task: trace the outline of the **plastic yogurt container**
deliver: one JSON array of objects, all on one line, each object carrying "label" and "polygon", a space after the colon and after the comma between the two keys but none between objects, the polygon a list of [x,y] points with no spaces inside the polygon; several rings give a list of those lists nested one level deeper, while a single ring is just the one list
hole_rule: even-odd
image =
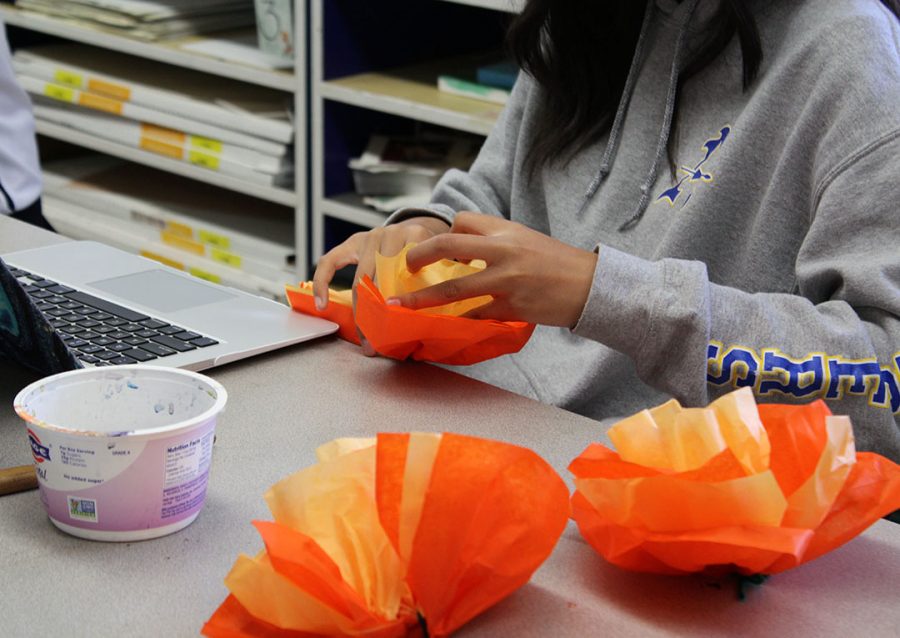
[{"label": "plastic yogurt container", "polygon": [[54,526],[70,534],[94,540],[113,541],[134,541],[158,537],[183,529],[197,517],[205,499],[216,419],[225,406],[228,394],[220,384],[204,375],[179,369],[139,365],[79,369],[47,377],[24,388],[14,399],[15,410],[25,422],[39,483],[41,499]]}]

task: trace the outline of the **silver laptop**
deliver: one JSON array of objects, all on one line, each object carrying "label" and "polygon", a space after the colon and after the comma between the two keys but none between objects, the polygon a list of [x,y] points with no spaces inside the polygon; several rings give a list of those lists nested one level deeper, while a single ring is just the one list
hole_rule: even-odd
[{"label": "silver laptop", "polygon": [[[7,298],[0,306],[0,318],[13,325],[25,326],[37,342],[35,352],[53,350],[53,345],[39,343],[49,332],[57,346],[61,342],[80,365],[97,366],[145,363],[197,370],[206,369],[336,332],[337,324],[298,313],[277,302],[204,281],[151,260],[94,242],[76,241],[3,255]],[[32,353],[26,364],[41,369]],[[55,358],[67,359],[57,351]],[[44,320],[49,327],[42,331]]]}]

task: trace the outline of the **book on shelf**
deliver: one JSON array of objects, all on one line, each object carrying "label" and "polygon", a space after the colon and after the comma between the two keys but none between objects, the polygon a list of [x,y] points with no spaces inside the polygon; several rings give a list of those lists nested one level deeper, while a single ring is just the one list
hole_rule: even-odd
[{"label": "book on shelf", "polygon": [[18,74],[124,103],[128,103],[202,122],[215,122],[218,127],[253,135],[281,144],[292,142],[294,136],[290,100],[281,92],[123,54],[110,55],[108,51],[82,44],[61,43],[18,49],[13,56],[13,67]]},{"label": "book on shelf", "polygon": [[107,113],[129,120],[151,124],[162,127],[173,129],[219,142],[231,144],[276,157],[287,155],[288,145],[275,142],[208,123],[191,119],[128,102],[124,102],[105,96],[23,74],[18,74],[17,78],[21,87],[34,97],[46,98],[73,105],[76,111],[81,108]]},{"label": "book on shelf", "polygon": [[15,0],[19,8],[88,26],[144,40],[162,40],[224,29],[250,26],[254,24],[253,5],[244,0]]},{"label": "book on shelf", "polygon": [[429,134],[415,137],[394,137],[383,135],[373,135],[361,156],[350,160],[348,164],[353,174],[355,190],[358,195],[429,195],[440,178],[450,168],[468,169],[475,157],[480,144],[468,137],[455,137]]},{"label": "book on shelf", "polygon": [[33,111],[39,132],[45,132],[44,124],[63,128],[54,136],[65,140],[71,137],[70,132],[78,132],[119,145],[124,149],[138,149],[234,177],[246,182],[262,186],[292,187],[293,181],[293,163],[290,156],[275,158],[269,156],[259,155],[254,158],[251,151],[215,140],[153,125],[36,97],[34,101]]},{"label": "book on shelf", "polygon": [[509,98],[509,90],[486,85],[457,76],[443,74],[438,76],[438,90],[442,92],[496,104],[505,105]]},{"label": "book on shelf", "polygon": [[478,84],[507,90],[511,91],[517,78],[518,72],[518,67],[512,60],[504,60],[502,61],[480,65],[476,69],[475,80]]},{"label": "book on shelf", "polygon": [[261,275],[273,280],[292,279],[294,274],[293,211],[284,207],[144,166],[101,155],[87,155],[44,163],[44,194],[91,211],[109,222],[127,226],[132,234],[159,241],[233,268]]}]

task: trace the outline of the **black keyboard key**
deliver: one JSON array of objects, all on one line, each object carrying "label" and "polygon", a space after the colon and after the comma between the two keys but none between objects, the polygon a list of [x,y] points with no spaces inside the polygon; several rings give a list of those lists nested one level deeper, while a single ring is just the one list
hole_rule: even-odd
[{"label": "black keyboard key", "polygon": [[124,356],[120,356],[116,358],[108,360],[108,363],[112,365],[124,365],[137,363],[137,360],[130,357]]},{"label": "black keyboard key", "polygon": [[143,329],[145,330],[140,330],[134,333],[137,337],[149,338],[155,336],[159,334],[156,330]]},{"label": "black keyboard key", "polygon": [[81,353],[91,355],[104,351],[103,347],[95,345],[86,345],[78,349]]},{"label": "black keyboard key", "polygon": [[181,352],[192,350],[196,348],[196,347],[188,343],[166,335],[160,335],[152,338],[151,340],[157,343]]},{"label": "black keyboard key", "polygon": [[129,349],[133,346],[123,343],[116,343],[111,345],[106,348],[113,352],[121,352]]},{"label": "black keyboard key", "polygon": [[65,298],[58,295],[54,295],[44,299],[44,302],[55,304],[59,304],[65,302]]},{"label": "black keyboard key", "polygon": [[184,331],[184,329],[180,327],[172,325],[170,325],[159,329],[160,334],[169,335],[177,333]]},{"label": "black keyboard key", "polygon": [[78,334],[79,338],[87,340],[92,340],[100,336],[100,335],[88,329],[84,332]]},{"label": "black keyboard key", "polygon": [[43,312],[45,312],[55,308],[54,304],[45,301],[41,301],[35,304],[37,308]]},{"label": "black keyboard key", "polygon": [[146,339],[140,337],[132,336],[122,340],[124,343],[132,345],[140,345],[146,342]]},{"label": "black keyboard key", "polygon": [[30,294],[41,291],[41,289],[36,286],[30,284],[25,286],[24,285],[23,289],[26,293]]},{"label": "black keyboard key", "polygon": [[74,335],[85,331],[86,329],[76,324],[70,324],[63,327],[59,328],[60,331],[65,333]]},{"label": "black keyboard key", "polygon": [[207,347],[218,344],[219,342],[213,339],[206,337],[202,337],[195,339],[191,340],[188,342],[200,348]]},{"label": "black keyboard key", "polygon": [[47,313],[49,316],[56,317],[61,317],[70,314],[68,310],[56,308],[48,309]]},{"label": "black keyboard key", "polygon": [[67,301],[58,305],[62,308],[68,309],[73,311],[83,307],[83,305],[72,301]]},{"label": "black keyboard key", "polygon": [[57,284],[47,289],[52,293],[59,295],[66,294],[74,291],[74,289],[68,287],[60,284]]},{"label": "black keyboard key", "polygon": [[14,277],[26,276],[28,275],[27,271],[25,271],[21,269],[13,267],[10,267],[9,269],[11,273]]},{"label": "black keyboard key", "polygon": [[170,335],[183,341],[189,341],[201,337],[201,335],[197,333],[188,331],[183,332]]},{"label": "black keyboard key", "polygon": [[57,285],[57,283],[53,281],[43,279],[39,281],[34,281],[33,285],[43,289],[46,288],[50,288]]},{"label": "black keyboard key", "polygon": [[117,329],[115,331],[107,333],[106,336],[113,339],[119,340],[127,338],[131,336],[131,334]]},{"label": "black keyboard key", "polygon": [[100,312],[96,309],[85,306],[76,310],[75,312],[81,315],[94,315]]},{"label": "black keyboard key", "polygon": [[129,350],[121,352],[123,356],[127,356],[139,362],[143,362],[155,359],[158,357],[143,349],[134,348]]},{"label": "black keyboard key", "polygon": [[83,362],[94,364],[100,361],[100,360],[93,356],[89,355],[80,355],[78,358]]},{"label": "black keyboard key", "polygon": [[34,299],[44,299],[53,296],[53,293],[49,292],[45,290],[38,289],[38,290],[34,292],[30,292],[29,295]]},{"label": "black keyboard key", "polygon": [[91,339],[91,343],[95,345],[102,346],[107,346],[116,343],[114,339],[110,339],[104,336],[98,336]]},{"label": "black keyboard key", "polygon": [[75,335],[63,334],[61,336],[63,341],[67,343],[67,344],[74,340],[78,339]]},{"label": "black keyboard key", "polygon": [[176,351],[165,346],[152,342],[148,342],[141,345],[140,348],[160,357],[169,356],[177,353]]},{"label": "black keyboard key", "polygon": [[81,317],[74,322],[86,328],[92,328],[103,324],[95,320],[90,317]]},{"label": "black keyboard key", "polygon": [[119,327],[128,323],[126,320],[114,317],[104,320],[107,325]]},{"label": "black keyboard key", "polygon": [[133,333],[142,329],[142,326],[134,323],[127,323],[119,326],[121,330]]},{"label": "black keyboard key", "polygon": [[119,352],[106,350],[93,355],[99,359],[104,361],[116,358],[120,356]]},{"label": "black keyboard key", "polygon": [[101,321],[105,321],[109,320],[113,318],[110,314],[102,312],[97,313],[92,316],[96,320]]},{"label": "black keyboard key", "polygon": [[105,334],[117,331],[118,329],[115,327],[106,325],[102,325],[94,328],[93,327],[93,331],[101,334]]},{"label": "black keyboard key", "polygon": [[89,345],[88,342],[80,338],[80,334],[79,336],[66,342],[70,348],[79,348]]},{"label": "black keyboard key", "polygon": [[58,329],[65,327],[70,324],[62,319],[50,320],[50,324],[53,328]]},{"label": "black keyboard key", "polygon": [[155,319],[148,319],[140,322],[144,327],[149,329],[156,330],[170,325]]},{"label": "black keyboard key", "polygon": [[134,322],[148,319],[149,317],[114,303],[101,299],[80,291],[75,291],[66,295],[69,299],[124,319]]},{"label": "black keyboard key", "polygon": [[77,321],[82,318],[81,316],[71,312],[59,318],[65,321],[73,323]]}]

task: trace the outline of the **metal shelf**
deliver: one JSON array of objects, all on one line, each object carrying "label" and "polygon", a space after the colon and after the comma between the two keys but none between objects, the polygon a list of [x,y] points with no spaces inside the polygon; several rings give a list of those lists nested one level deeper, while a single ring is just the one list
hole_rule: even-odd
[{"label": "metal shelf", "polygon": [[172,159],[146,151],[109,141],[56,124],[38,121],[36,127],[39,134],[152,167],[279,204],[292,207],[298,206],[298,194],[287,189],[250,183],[239,178],[199,167],[189,163]]},{"label": "metal shelf", "polygon": [[[293,93],[298,89],[295,74],[288,72],[263,69],[184,50],[179,46],[204,39],[200,35],[161,43],[145,42],[74,22],[44,16],[7,5],[0,5],[0,15],[6,24],[112,50],[254,84]],[[247,31],[231,32],[236,35]],[[227,34],[221,34],[217,36],[224,38]]]},{"label": "metal shelf", "polygon": [[327,215],[351,223],[371,228],[381,226],[387,218],[386,214],[377,211],[365,205],[362,201],[362,197],[354,193],[345,193],[340,195],[325,198],[319,202],[320,210]]},{"label": "metal shelf", "polygon": [[373,110],[379,111],[480,135],[487,135],[504,107],[500,105],[438,91],[437,78],[441,73],[459,67],[445,62],[440,64],[434,64],[377,72],[365,73],[321,82],[320,93],[323,98]]},{"label": "metal shelf", "polygon": [[463,4],[471,6],[490,9],[507,12],[514,13],[520,12],[524,4],[524,0],[444,0],[459,4]]}]

